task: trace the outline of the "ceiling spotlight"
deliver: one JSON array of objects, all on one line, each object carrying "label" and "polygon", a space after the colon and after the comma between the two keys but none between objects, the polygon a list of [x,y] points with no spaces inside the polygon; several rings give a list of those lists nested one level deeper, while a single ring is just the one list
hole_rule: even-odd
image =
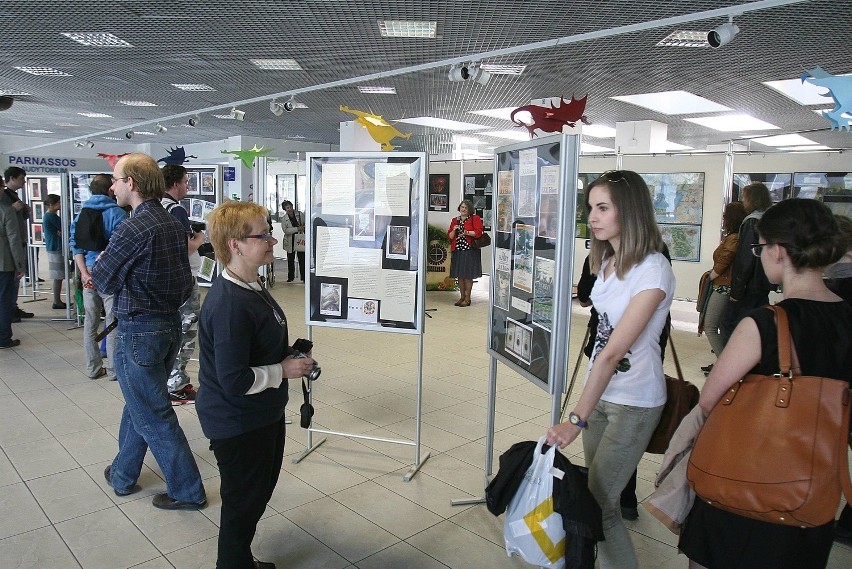
[{"label": "ceiling spotlight", "polygon": [[135,132],[131,131],[127,131],[124,135],[125,138],[129,140],[130,138],[131,140]]},{"label": "ceiling spotlight", "polygon": [[270,103],[270,110],[274,116],[281,116],[284,112],[284,108],[282,104],[278,103],[276,99],[273,99]]},{"label": "ceiling spotlight", "polygon": [[718,48],[727,44],[739,33],[739,28],[733,22],[733,16],[729,16],[729,22],[721,25],[708,32],[707,37],[707,41],[710,46],[714,48]]},{"label": "ceiling spotlight", "polygon": [[292,112],[296,107],[296,102],[293,95],[288,100],[283,103],[283,109],[288,112]]},{"label": "ceiling spotlight", "polygon": [[157,123],[156,128],[157,133],[161,133],[160,134],[167,132],[168,128],[159,123]]},{"label": "ceiling spotlight", "polygon": [[85,142],[85,146],[90,149],[94,147],[96,145],[91,140],[88,140]]},{"label": "ceiling spotlight", "polygon": [[245,113],[245,111],[240,110],[235,107],[232,107],[230,114],[233,119],[239,121],[244,121]]},{"label": "ceiling spotlight", "polygon": [[448,77],[451,82],[459,82],[467,80],[469,77],[469,68],[465,65],[452,65],[449,71]]},{"label": "ceiling spotlight", "polygon": [[199,116],[195,114],[195,116],[189,118],[187,124],[191,127],[195,127],[199,124],[200,120]]},{"label": "ceiling spotlight", "polygon": [[480,67],[482,66],[477,66],[470,69],[470,79],[475,81],[484,86],[489,82],[491,78],[491,74]]},{"label": "ceiling spotlight", "polygon": [[449,69],[448,77],[451,82],[459,82],[472,80],[486,86],[492,75],[479,65],[472,63],[469,64],[454,65]]},{"label": "ceiling spotlight", "polygon": [[78,148],[82,148],[84,145],[83,141],[76,141],[75,143],[75,147]]}]

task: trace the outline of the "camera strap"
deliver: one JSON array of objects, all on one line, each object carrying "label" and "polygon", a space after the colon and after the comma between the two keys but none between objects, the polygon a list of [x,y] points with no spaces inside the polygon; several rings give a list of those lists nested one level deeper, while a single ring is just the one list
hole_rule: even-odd
[{"label": "camera strap", "polygon": [[306,379],[302,377],[302,389],[304,401],[300,408],[300,426],[306,429],[311,426],[311,420],[315,410],[309,401],[309,392],[306,383]]}]

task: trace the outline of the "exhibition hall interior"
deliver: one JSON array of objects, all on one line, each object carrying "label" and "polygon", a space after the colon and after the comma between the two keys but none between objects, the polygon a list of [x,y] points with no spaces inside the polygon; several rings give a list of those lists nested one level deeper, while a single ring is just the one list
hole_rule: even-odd
[{"label": "exhibition hall interior", "polygon": [[[291,379],[284,466],[251,545],[254,556],[283,568],[363,569],[514,568],[533,566],[506,552],[503,516],[492,516],[481,499],[503,453],[517,442],[536,441],[578,401],[589,361],[583,354],[590,312],[573,297],[590,241],[585,189],[604,172],[621,169],[639,172],[648,186],[676,281],[671,312],[674,353],[667,352],[663,370],[702,387],[714,353],[699,329],[698,286],[722,237],[723,208],[749,183],[766,183],[773,202],[795,197],[821,200],[835,213],[852,217],[852,61],[850,2],[831,0],[520,1],[244,0],[195,2],[6,0],[0,4],[0,162],[28,171],[19,197],[34,209],[27,223],[29,270],[22,281],[17,303],[35,316],[11,324],[19,346],[0,350],[0,568],[197,569],[215,567],[221,508],[219,467],[192,402],[173,406],[207,489],[208,505],[197,512],[154,509],[150,499],[166,489],[164,474],[149,452],[136,493],[118,497],[102,475],[116,454],[124,400],[118,382],[88,378],[74,262],[67,263],[61,309],[53,308],[41,204],[48,194],[60,195],[63,232],[89,196],[89,183],[127,153],[139,152],[188,169],[188,192],[182,201],[191,222],[202,223],[217,206],[230,200],[259,202],[271,215],[275,261],[260,269],[262,284],[286,313],[290,340],[309,338],[323,374],[311,384],[312,430],[300,427],[301,382]],[[625,520],[641,568],[687,568],[677,537],[640,505],[653,491],[663,455],[646,453],[638,467],[638,518]],[[462,200],[470,200],[493,244],[482,248],[482,276],[474,280],[469,306],[459,305],[447,232]],[[312,221],[306,233],[307,269],[288,280],[284,200]],[[198,276],[202,301],[223,270],[210,248]],[[827,567],[852,568],[852,546],[835,541]],[[585,464],[580,438],[561,451],[575,465]],[[198,388],[198,349],[187,369]]]}]

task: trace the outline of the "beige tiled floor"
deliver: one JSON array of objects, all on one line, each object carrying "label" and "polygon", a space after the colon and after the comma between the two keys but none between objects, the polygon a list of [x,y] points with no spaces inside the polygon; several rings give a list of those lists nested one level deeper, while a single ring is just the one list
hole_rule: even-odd
[{"label": "beige tiled floor", "polygon": [[[306,432],[298,427],[299,390],[294,383],[288,413],[293,416],[281,479],[259,527],[253,548],[258,558],[276,562],[279,568],[452,569],[528,567],[521,560],[506,557],[502,537],[502,518],[492,517],[482,505],[453,507],[450,500],[482,496],[484,479],[488,359],[483,347],[487,320],[485,279],[481,279],[471,308],[455,308],[453,293],[427,293],[427,306],[437,309],[426,322],[421,456],[431,455],[411,482],[402,481],[415,459],[413,447],[332,436],[299,464],[291,461],[306,449]],[[210,569],[214,566],[219,515],[218,472],[191,405],[176,409],[203,475],[210,505],[202,512],[165,512],[151,507],[150,496],[165,489],[158,466],[149,455],[140,483],[144,491],[120,499],[106,486],[101,472],[114,455],[122,401],[117,383],[88,380],[82,372],[81,330],[51,319],[59,316],[46,300],[23,305],[37,316],[13,327],[22,347],[0,352],[0,568],[85,569],[146,568]],[[316,427],[391,439],[413,439],[417,356],[417,337],[314,327],[315,354],[324,371],[315,387]],[[494,459],[514,442],[539,438],[549,422],[550,399],[543,391],[501,365],[498,369]],[[675,551],[676,538],[641,509],[639,521],[628,522],[643,567],[686,567],[686,559]],[[687,379],[704,383],[698,368],[711,360],[706,341],[693,333],[696,317],[693,304],[675,303],[675,340]],[[305,336],[303,285],[279,283],[272,291],[288,312],[291,337]],[[659,457],[647,455],[640,465],[639,496],[643,500],[651,491]],[[834,546],[830,568],[852,567],[852,549]],[[580,308],[575,312],[573,345],[580,344],[587,316]],[[583,462],[579,442],[566,449],[573,462]],[[669,356],[666,371],[675,373]]]}]

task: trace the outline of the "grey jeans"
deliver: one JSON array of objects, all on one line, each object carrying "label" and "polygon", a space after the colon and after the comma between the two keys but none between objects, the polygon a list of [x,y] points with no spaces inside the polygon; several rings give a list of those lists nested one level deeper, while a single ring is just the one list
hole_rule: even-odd
[{"label": "grey jeans", "polygon": [[638,569],[638,561],[627,529],[622,521],[620,507],[620,495],[637,466],[662,414],[663,406],[651,408],[631,406],[599,401],[588,420],[589,426],[583,434],[583,444],[586,464],[589,469],[589,488],[601,508],[605,541],[598,544],[598,558],[601,569]]},{"label": "grey jeans", "polygon": [[[99,344],[95,339],[101,328],[101,309],[103,308],[105,315],[105,324],[109,325],[114,319],[113,307],[114,295],[102,294],[91,288],[84,288],[82,292],[85,318],[84,322],[83,341],[86,358],[86,374],[92,379],[104,365]],[[111,380],[116,380],[114,356],[116,332],[112,331],[106,338],[106,349],[108,361],[106,366],[107,378]]]},{"label": "grey jeans", "polygon": [[729,296],[713,290],[710,294],[705,312],[704,323],[704,331],[713,351],[718,358],[724,347],[724,343],[720,331],[721,321],[729,301]]}]

